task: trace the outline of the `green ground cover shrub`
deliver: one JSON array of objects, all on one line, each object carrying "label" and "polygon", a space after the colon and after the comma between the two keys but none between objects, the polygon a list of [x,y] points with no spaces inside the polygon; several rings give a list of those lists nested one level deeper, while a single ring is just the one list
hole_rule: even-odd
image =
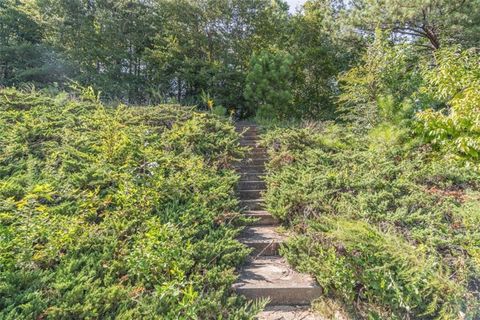
[{"label": "green ground cover shrub", "polygon": [[87,91],[79,98],[63,95],[48,97],[38,93],[24,93],[11,89],[4,89],[0,93],[0,319],[249,319],[258,310],[228,292],[234,277],[233,269],[248,254],[248,249],[235,240],[238,230],[224,218],[235,212],[237,202],[232,191],[238,177],[229,166],[230,160],[242,154],[233,126],[217,117],[174,106],[142,107],[104,107],[92,91]]},{"label": "green ground cover shrub", "polygon": [[392,319],[475,319],[479,318],[480,278],[480,234],[478,226],[480,215],[480,175],[467,167],[438,159],[430,146],[409,135],[408,131],[394,126],[380,126],[363,135],[339,125],[319,124],[300,128],[271,130],[265,134],[264,143],[268,148],[271,159],[268,168],[266,201],[269,211],[297,231],[282,249],[282,254],[300,270],[314,274],[327,293],[345,302],[353,311],[354,317]]}]

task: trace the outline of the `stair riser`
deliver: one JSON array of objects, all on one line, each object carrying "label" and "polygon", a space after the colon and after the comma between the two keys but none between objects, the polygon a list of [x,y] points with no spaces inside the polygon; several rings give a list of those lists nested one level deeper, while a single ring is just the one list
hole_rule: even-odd
[{"label": "stair riser", "polygon": [[302,288],[304,287],[288,288],[240,288],[235,289],[237,293],[245,296],[251,300],[256,300],[268,298],[270,299],[269,305],[308,305],[314,300],[320,297],[322,293],[321,287],[310,287]]},{"label": "stair riser", "polygon": [[245,209],[254,211],[257,210],[261,210],[263,209],[265,205],[263,202],[259,201],[251,201],[247,202],[245,201],[241,201],[240,203],[240,207]]},{"label": "stair riser", "polygon": [[238,192],[239,198],[242,200],[250,200],[259,199],[263,196],[261,194],[263,190],[241,190],[239,191]]},{"label": "stair riser", "polygon": [[257,219],[250,225],[260,226],[278,225],[278,222],[274,217],[269,214],[260,214],[262,215],[254,214],[245,214],[246,217]]},{"label": "stair riser", "polygon": [[239,191],[246,190],[262,190],[266,189],[266,183],[263,181],[241,181],[240,183],[239,181],[237,188]]},{"label": "stair riser", "polygon": [[248,165],[246,166],[242,166],[238,167],[238,170],[242,173],[257,173],[264,174],[265,172],[265,167],[263,166],[252,166]]},{"label": "stair riser", "polygon": [[246,242],[243,243],[249,247],[254,249],[251,254],[252,255],[257,256],[274,256],[279,254],[279,251],[280,243],[274,242],[262,243],[254,242],[252,243]]}]

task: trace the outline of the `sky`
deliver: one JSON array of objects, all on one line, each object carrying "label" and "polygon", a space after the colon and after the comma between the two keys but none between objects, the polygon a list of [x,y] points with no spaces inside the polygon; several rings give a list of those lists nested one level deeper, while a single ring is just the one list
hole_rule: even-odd
[{"label": "sky", "polygon": [[293,12],[295,12],[296,7],[299,6],[305,2],[307,1],[305,0],[287,0],[286,2],[288,3],[290,7],[290,11]]}]

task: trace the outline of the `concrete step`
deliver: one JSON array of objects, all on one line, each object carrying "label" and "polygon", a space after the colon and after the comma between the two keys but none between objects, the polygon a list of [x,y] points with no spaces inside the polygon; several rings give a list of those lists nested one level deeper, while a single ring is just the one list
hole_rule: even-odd
[{"label": "concrete step", "polygon": [[247,156],[249,156],[253,155],[257,156],[261,154],[266,155],[267,153],[267,149],[264,147],[254,147],[250,146],[250,148],[248,152],[247,151]]},{"label": "concrete step", "polygon": [[264,173],[251,173],[239,172],[240,176],[240,181],[238,182],[252,181],[256,181],[263,180]]},{"label": "concrete step", "polygon": [[246,210],[261,210],[263,209],[265,204],[263,199],[256,199],[254,200],[240,200],[240,208],[244,208]]},{"label": "concrete step", "polygon": [[303,306],[267,306],[264,311],[257,316],[257,320],[328,320],[316,314],[307,307]]},{"label": "concrete step", "polygon": [[268,162],[268,158],[261,154],[255,154],[250,156],[249,156],[242,160],[243,165],[244,164],[257,165],[265,165],[266,162]]},{"label": "concrete step", "polygon": [[241,135],[241,139],[246,139],[250,140],[254,139],[258,139],[260,135],[259,134],[256,130],[248,129],[250,130],[245,131],[241,131],[237,130],[237,133]]},{"label": "concrete step", "polygon": [[250,141],[255,140],[255,141],[259,140],[259,136],[255,131],[251,131],[249,132],[245,132],[242,137],[241,140],[242,141]]},{"label": "concrete step", "polygon": [[237,191],[238,194],[240,199],[243,200],[249,200],[260,199],[262,196],[263,189],[260,189],[256,190],[241,190]]},{"label": "concrete step", "polygon": [[272,225],[270,226],[277,225],[279,221],[275,219],[271,214],[266,211],[260,210],[253,210],[249,211],[246,211],[242,214],[250,218],[258,219],[251,225],[261,226]]},{"label": "concrete step", "polygon": [[247,151],[246,157],[249,158],[247,157],[253,158],[266,157],[268,156],[265,148],[261,147],[256,147],[258,148],[252,148],[248,153]]},{"label": "concrete step", "polygon": [[249,226],[244,229],[239,238],[239,241],[250,247],[254,249],[251,255],[272,256],[278,255],[278,251],[281,243],[283,243],[285,236],[280,234],[275,230],[276,226]]},{"label": "concrete step", "polygon": [[240,134],[243,134],[243,136],[248,135],[256,135],[260,132],[259,131],[257,127],[238,127],[237,129],[236,127],[236,132]]},{"label": "concrete step", "polygon": [[258,125],[256,123],[252,121],[248,121],[242,120],[243,121],[238,121],[236,124],[237,129],[239,127],[258,127]]},{"label": "concrete step", "polygon": [[259,152],[251,153],[246,154],[244,160],[241,161],[243,162],[256,160],[259,162],[264,164],[268,162],[269,160],[267,153],[263,151]]},{"label": "concrete step", "polygon": [[313,278],[308,275],[301,274],[291,269],[283,258],[275,256],[273,257],[259,257],[248,263],[241,269],[239,277],[233,288],[237,293],[243,295],[252,300],[266,298],[270,298],[270,305],[307,305],[320,296],[322,292],[320,287]]},{"label": "concrete step", "polygon": [[252,133],[256,133],[261,130],[259,130],[258,126],[240,126],[235,128],[235,130],[238,132]]},{"label": "concrete step", "polygon": [[246,128],[251,128],[258,129],[258,126],[256,124],[252,123],[237,123],[235,127],[238,131],[239,130]]},{"label": "concrete step", "polygon": [[238,161],[234,163],[234,167],[238,168],[250,166],[261,166],[265,167],[265,165],[268,160],[264,155],[252,155],[248,157],[247,157],[240,161]]},{"label": "concrete step", "polygon": [[254,140],[241,140],[240,142],[240,146],[246,146],[253,147],[257,147],[258,143],[258,141]]},{"label": "concrete step", "polygon": [[265,173],[265,166],[261,165],[242,165],[236,168],[242,173]]},{"label": "concrete step", "polygon": [[260,180],[256,181],[240,181],[237,186],[237,190],[263,190],[266,188],[266,184],[264,181]]},{"label": "concrete step", "polygon": [[251,159],[263,159],[268,160],[268,155],[265,148],[261,148],[258,147],[254,148],[250,148],[249,152],[247,152],[244,159],[246,160]]}]

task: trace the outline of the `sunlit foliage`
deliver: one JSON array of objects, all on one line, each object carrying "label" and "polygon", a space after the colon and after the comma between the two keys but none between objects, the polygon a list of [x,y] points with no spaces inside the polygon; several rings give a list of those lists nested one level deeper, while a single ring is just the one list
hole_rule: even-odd
[{"label": "sunlit foliage", "polygon": [[27,93],[9,89],[0,91],[0,291],[0,319],[48,318],[53,319],[78,318],[126,319],[139,318],[187,318],[216,319],[221,315],[225,318],[246,319],[253,314],[249,306],[228,292],[234,278],[233,269],[249,251],[235,239],[237,232],[225,217],[234,215],[236,203],[232,189],[238,176],[228,167],[231,160],[239,155],[238,137],[231,125],[216,117],[175,106],[139,107],[106,107],[99,103],[97,94],[89,88],[77,98],[71,98],[65,93],[51,98],[35,92]]}]

